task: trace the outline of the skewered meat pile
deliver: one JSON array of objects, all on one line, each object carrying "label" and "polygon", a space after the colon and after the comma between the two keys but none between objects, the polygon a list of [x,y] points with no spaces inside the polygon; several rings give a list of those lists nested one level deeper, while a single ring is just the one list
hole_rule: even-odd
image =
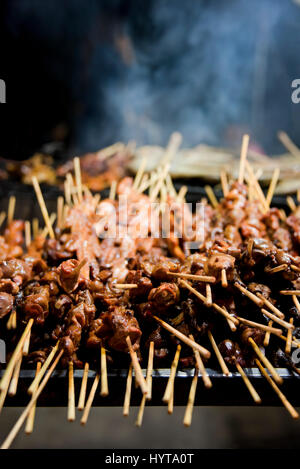
[{"label": "skewered meat pile", "polygon": [[[275,208],[263,210],[258,200],[250,200],[247,186],[236,181],[216,209],[203,200],[203,238],[191,252],[188,245],[193,240],[192,229],[199,215],[190,213],[187,218],[190,231],[181,238],[176,237],[176,225],[181,223],[183,206],[169,193],[165,205],[174,209],[170,212],[171,230],[167,237],[151,237],[153,228],[147,215],[152,201],[151,197],[135,189],[131,178],[125,178],[118,186],[117,192],[120,200],[125,197],[128,205],[127,229],[131,236],[106,237],[112,207],[121,227],[124,208],[114,200],[107,199],[99,202],[89,192],[75,205],[69,207],[63,225],[55,227],[55,238],[45,239],[39,234],[25,249],[23,235],[24,225],[22,221],[14,220],[6,227],[0,241],[0,313],[2,337],[15,345],[29,319],[33,319],[29,353],[25,360],[28,366],[45,359],[53,345],[59,340],[59,346],[63,351],[61,365],[65,366],[72,360],[76,367],[82,367],[87,360],[95,367],[100,359],[100,345],[107,349],[109,361],[115,368],[127,363],[127,336],[142,363],[150,343],[154,342],[155,366],[169,365],[180,342],[177,336],[168,332],[156,318],[160,318],[186,336],[192,334],[196,342],[209,349],[208,331],[212,332],[229,367],[239,363],[243,366],[253,366],[255,355],[248,340],[251,336],[262,348],[270,317],[268,313],[279,311],[286,322],[293,318],[293,337],[296,343],[300,324],[300,313],[296,296],[291,293],[300,289],[300,216],[299,209],[285,219],[282,213]],[[264,349],[270,359],[277,350],[284,350],[282,326],[273,322],[271,345]],[[191,366],[194,362],[193,349],[183,344],[180,359],[181,366]],[[12,314],[16,315],[17,328],[6,329],[5,324]],[[136,228],[137,224],[141,224],[146,237],[136,237],[130,228]],[[218,367],[213,355],[209,361],[209,367]],[[212,300],[207,300],[207,288],[210,284]],[[159,224],[165,216],[161,212]]]}]

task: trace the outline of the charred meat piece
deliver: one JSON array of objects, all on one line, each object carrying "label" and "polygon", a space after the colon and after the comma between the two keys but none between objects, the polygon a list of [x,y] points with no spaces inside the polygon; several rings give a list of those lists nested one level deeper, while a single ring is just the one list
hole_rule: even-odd
[{"label": "charred meat piece", "polygon": [[152,302],[154,306],[162,310],[168,308],[173,305],[177,304],[180,298],[180,292],[178,287],[176,283],[170,283],[164,282],[156,288],[153,288],[150,292],[148,297],[148,301]]},{"label": "charred meat piece", "polygon": [[7,315],[12,311],[14,303],[14,298],[11,294],[4,292],[0,292],[0,319],[6,316]]}]

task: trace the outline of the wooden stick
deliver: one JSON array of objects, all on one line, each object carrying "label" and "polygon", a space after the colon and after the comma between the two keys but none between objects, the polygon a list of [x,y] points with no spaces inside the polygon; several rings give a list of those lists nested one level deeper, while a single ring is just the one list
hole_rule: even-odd
[{"label": "wooden stick", "polygon": [[174,404],[174,391],[173,391],[172,395],[169,401],[168,402],[167,410],[169,415],[173,414]]},{"label": "wooden stick", "polygon": [[85,405],[86,393],[88,377],[89,368],[89,364],[87,361],[84,366],[84,370],[82,379],[80,392],[78,404],[78,410],[81,411],[83,410]]},{"label": "wooden stick", "polygon": [[279,375],[273,366],[263,353],[261,351],[253,339],[250,337],[248,340],[259,359],[263,362],[265,366],[273,377],[277,384],[282,384],[283,380]]},{"label": "wooden stick", "polygon": [[113,180],[111,183],[110,191],[109,195],[109,199],[111,200],[115,200],[116,194],[117,185],[117,181]]},{"label": "wooden stick", "polygon": [[276,322],[284,328],[288,329],[294,329],[295,327],[291,324],[279,318],[275,315],[267,311],[266,309],[262,308],[261,311],[267,317],[275,322]]},{"label": "wooden stick", "polygon": [[32,224],[33,232],[33,239],[36,239],[39,233],[39,222],[38,218],[33,218]]},{"label": "wooden stick", "polygon": [[114,284],[112,285],[114,288],[121,289],[134,289],[138,287],[138,285],[136,284]]},{"label": "wooden stick", "polygon": [[162,185],[168,173],[170,166],[169,164],[166,164],[163,168],[159,176],[156,184],[154,187],[150,197],[150,202],[154,202],[156,199],[160,191]]},{"label": "wooden stick", "polygon": [[298,312],[300,312],[300,303],[296,295],[293,295],[292,298]]},{"label": "wooden stick", "polygon": [[1,227],[6,217],[6,212],[4,211],[3,210],[0,214],[0,227]]},{"label": "wooden stick", "polygon": [[[196,366],[200,372],[201,374],[204,385],[207,389],[210,389],[212,387],[212,383],[207,373],[201,357],[201,356],[197,350],[194,350],[194,353],[196,362]],[[193,341],[194,339],[194,338],[192,334],[190,334],[190,337]]]},{"label": "wooden stick", "polygon": [[222,269],[221,272],[221,283],[223,288],[228,288],[228,284],[226,272],[226,269]]},{"label": "wooden stick", "polygon": [[[267,331],[264,338],[264,342],[263,343],[264,347],[267,347],[269,345],[270,337],[270,333],[271,332]],[[268,322],[268,326],[271,327],[272,327],[273,323],[273,321],[271,320]]]},{"label": "wooden stick", "polygon": [[141,427],[143,419],[144,411],[146,400],[150,400],[152,395],[152,379],[153,365],[154,347],[154,343],[152,340],[150,343],[148,361],[146,377],[146,380],[148,388],[148,393],[147,395],[143,394],[142,398],[137,418],[136,422],[136,426]]},{"label": "wooden stick", "polygon": [[189,290],[202,301],[206,304],[207,302],[207,300],[205,296],[199,292],[194,288],[187,282],[185,280],[181,280],[180,283],[180,284]]},{"label": "wooden stick", "polygon": [[3,408],[8,391],[11,379],[14,369],[11,369],[9,373],[8,379],[4,389],[0,392],[0,414]]},{"label": "wooden stick", "polygon": [[165,164],[169,164],[177,152],[181,144],[182,140],[182,135],[178,132],[174,132],[170,137],[164,156],[161,162],[161,165],[164,166]]},{"label": "wooden stick", "polygon": [[60,229],[62,229],[63,225],[63,220],[64,202],[64,198],[61,196],[60,195],[57,199],[57,227]]},{"label": "wooden stick", "polygon": [[75,157],[74,160],[74,168],[76,184],[78,197],[79,203],[81,203],[83,199],[82,190],[81,170],[80,165],[80,161],[79,157]]},{"label": "wooden stick", "polygon": [[188,427],[191,425],[192,421],[192,416],[197,387],[198,381],[198,371],[199,370],[195,369],[194,376],[192,380],[192,381],[189,394],[188,401],[183,421],[184,426]]},{"label": "wooden stick", "polygon": [[225,307],[226,306],[220,307],[218,304],[214,303],[213,302],[212,306],[216,311],[223,315],[226,319],[227,320],[231,321],[236,327],[239,323],[239,321],[238,317],[235,317],[230,315]]},{"label": "wooden stick", "polygon": [[290,403],[285,396],[281,391],[276,384],[268,374],[258,359],[254,359],[261,373],[266,379],[272,387],[287,410],[294,419],[298,419],[299,418],[299,414],[298,413],[295,409]]},{"label": "wooden stick", "polygon": [[[286,353],[289,354],[291,353],[292,339],[292,331],[290,328],[287,333],[287,340],[285,350]],[[290,324],[294,325],[293,324],[294,320],[293,318],[290,318]]]},{"label": "wooden stick", "polygon": [[219,203],[211,186],[209,185],[205,185],[205,190],[211,204],[215,209],[218,208],[219,204]]},{"label": "wooden stick", "polygon": [[8,225],[13,221],[15,209],[16,201],[16,197],[14,196],[10,196],[8,205],[7,220],[7,225]]},{"label": "wooden stick", "polygon": [[72,361],[69,362],[68,383],[68,421],[70,422],[75,421],[75,399],[74,378],[74,366]]},{"label": "wooden stick", "polygon": [[291,211],[294,212],[296,211],[297,207],[292,197],[290,196],[289,195],[286,199],[286,201]]},{"label": "wooden stick", "polygon": [[260,397],[258,393],[256,391],[254,387],[250,381],[248,377],[245,373],[243,369],[240,364],[236,362],[236,365],[237,369],[241,376],[254,401],[256,404],[260,404],[262,402]]},{"label": "wooden stick", "polygon": [[199,353],[203,355],[203,357],[208,358],[206,359],[210,358],[210,352],[206,349],[194,341],[193,341],[188,337],[184,334],[179,331],[166,322],[156,316],[152,316],[160,325],[173,334],[180,340],[192,348],[194,348],[199,351]]},{"label": "wooden stick", "polygon": [[81,420],[80,421],[81,425],[85,425],[87,422],[92,404],[95,396],[100,379],[100,375],[97,373],[94,380],[93,384],[86,403]]},{"label": "wooden stick", "polygon": [[211,306],[212,304],[212,293],[210,284],[207,283],[206,286],[206,302],[207,306]]},{"label": "wooden stick", "polygon": [[57,365],[63,353],[62,349],[54,361],[46,375],[36,391],[32,397],[30,401],[22,413],[14,426],[3,443],[0,449],[8,449],[14,440],[16,436],[37,400],[47,383],[53,371]]},{"label": "wooden stick", "polygon": [[280,294],[285,295],[291,295],[300,296],[300,290],[282,290],[281,289]]},{"label": "wooden stick", "polygon": [[253,186],[257,194],[259,200],[262,206],[263,212],[266,213],[269,209],[263,192],[260,185],[257,180],[251,166],[247,160],[246,159],[245,165],[246,163],[247,170],[249,174]]},{"label": "wooden stick", "polygon": [[222,170],[220,174],[221,183],[224,197],[226,197],[228,195],[229,189],[227,174],[225,170]]},{"label": "wooden stick", "polygon": [[10,384],[8,391],[8,395],[11,397],[16,395],[19,378],[20,371],[22,362],[23,355],[22,352],[21,352],[15,366]]},{"label": "wooden stick", "polygon": [[[36,402],[35,402],[28,415],[26,424],[25,429],[25,433],[28,435],[32,433],[33,431],[35,418],[36,408]],[[36,372],[36,376],[39,371],[41,367],[41,362],[39,362],[37,363]]]},{"label": "wooden stick", "polygon": [[281,142],[290,153],[297,158],[299,158],[300,156],[300,151],[299,149],[291,139],[286,132],[282,131],[279,131],[278,133],[278,137]]},{"label": "wooden stick", "polygon": [[139,167],[134,180],[132,188],[136,191],[139,187],[142,180],[143,175],[147,164],[147,158],[144,156],[142,159]]},{"label": "wooden stick", "polygon": [[28,250],[29,245],[30,247],[31,241],[31,226],[30,221],[26,220],[25,223],[25,244]]},{"label": "wooden stick", "polygon": [[17,345],[7,366],[0,383],[0,390],[3,391],[6,387],[8,383],[10,380],[10,374],[14,368],[18,359],[22,349],[27,336],[34,322],[32,318],[31,318],[27,324],[25,329]]},{"label": "wooden stick", "polygon": [[181,346],[179,345],[178,344],[177,348],[171,367],[170,371],[170,375],[167,384],[163,398],[162,397],[163,402],[168,403],[171,398],[173,394],[174,388],[174,383],[178,364],[181,350]]},{"label": "wooden stick", "polygon": [[148,390],[147,384],[143,375],[141,367],[138,360],[136,352],[133,349],[131,341],[129,336],[126,336],[126,341],[129,351],[133,367],[135,371],[135,375],[138,383],[140,387],[142,394],[147,394]]},{"label": "wooden stick", "polygon": [[266,201],[269,207],[270,207],[275,190],[278,180],[279,180],[280,170],[279,168],[275,168],[268,190],[266,198]]},{"label": "wooden stick", "polygon": [[132,363],[130,363],[126,384],[126,388],[124,400],[123,409],[123,416],[127,416],[129,415],[130,403],[131,394],[132,380]]},{"label": "wooden stick", "polygon": [[41,209],[42,214],[50,236],[50,238],[55,239],[55,237],[54,232],[52,227],[47,209],[45,203],[37,178],[33,175],[32,181],[33,185],[37,198],[39,204]]},{"label": "wooden stick", "polygon": [[201,282],[211,283],[215,283],[216,279],[216,278],[212,276],[198,275],[180,272],[172,272],[168,271],[167,274],[171,276],[180,278],[187,279],[195,280]]},{"label": "wooden stick", "polygon": [[249,135],[245,134],[244,136],[243,134],[242,146],[241,148],[240,161],[239,176],[238,181],[241,185],[242,184],[244,180],[245,166],[247,156],[249,141]]},{"label": "wooden stick", "polygon": [[101,347],[101,390],[100,394],[103,398],[104,397],[108,396],[109,392],[108,387],[107,366],[106,351],[104,347],[102,345]]},{"label": "wooden stick", "polygon": [[179,203],[184,202],[185,198],[186,195],[188,191],[188,187],[184,185],[184,186],[181,187],[176,198],[176,202]]},{"label": "wooden stick", "polygon": [[266,268],[264,270],[266,273],[271,274],[272,274],[287,270],[288,269],[288,265],[286,264],[282,264],[278,266],[270,269]]},{"label": "wooden stick", "polygon": [[276,308],[270,300],[265,298],[262,294],[258,293],[257,292],[257,296],[264,302],[265,306],[266,306],[277,316],[282,319],[284,319],[285,316],[284,315],[278,308]]},{"label": "wooden stick", "polygon": [[234,286],[239,289],[241,293],[242,293],[246,296],[258,306],[261,307],[264,305],[263,301],[254,294],[244,287],[237,282],[236,283],[235,281]]},{"label": "wooden stick", "polygon": [[229,327],[232,332],[236,332],[237,328],[235,325],[230,319],[226,318],[227,322]]},{"label": "wooden stick", "polygon": [[[56,213],[52,213],[50,216],[49,220],[50,220],[51,227],[52,227],[55,221],[57,216]],[[49,232],[48,228],[49,227],[45,226],[41,234],[42,234],[43,237],[46,238]]]},{"label": "wooden stick", "polygon": [[264,331],[268,331],[278,336],[282,334],[282,330],[280,329],[275,328],[259,323],[245,319],[246,318],[237,317],[240,322],[247,325],[260,329]]},{"label": "wooden stick", "polygon": [[[296,341],[297,340],[292,340],[291,344],[295,347],[296,347],[300,348],[300,342]],[[281,336],[277,336],[280,338],[286,342],[287,342],[287,337],[286,337],[282,335],[279,335]]]},{"label": "wooden stick", "polygon": [[29,388],[28,387],[28,392],[29,394],[33,394],[36,390],[39,385],[40,382],[48,368],[58,349],[59,344],[59,340],[51,351],[40,370],[39,371],[32,382]]},{"label": "wooden stick", "polygon": [[229,376],[230,373],[228,368],[225,362],[223,357],[220,352],[213,336],[210,330],[208,330],[208,336],[211,343],[213,349],[220,365],[222,372],[227,376]]}]

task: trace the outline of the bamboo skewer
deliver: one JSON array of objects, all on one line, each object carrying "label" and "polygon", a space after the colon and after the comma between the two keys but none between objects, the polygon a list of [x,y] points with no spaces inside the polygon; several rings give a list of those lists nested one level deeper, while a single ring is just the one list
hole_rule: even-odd
[{"label": "bamboo skewer", "polygon": [[282,290],[281,289],[280,294],[285,295],[291,295],[300,296],[300,290]]},{"label": "bamboo skewer", "polygon": [[32,225],[33,235],[33,239],[36,239],[39,233],[39,222],[38,218],[33,218]]},{"label": "bamboo skewer", "polygon": [[141,389],[142,393],[143,394],[147,394],[148,390],[147,384],[143,375],[142,370],[139,363],[136,352],[133,349],[130,338],[128,335],[126,338],[126,342],[128,346],[129,351],[133,367],[135,371],[135,373],[136,379]]},{"label": "bamboo skewer", "polygon": [[242,293],[246,296],[258,306],[261,307],[263,306],[263,301],[254,294],[244,287],[237,282],[235,282],[234,285],[237,289],[239,289],[241,293]]},{"label": "bamboo skewer", "polygon": [[0,214],[0,227],[1,227],[6,217],[6,212],[4,211],[3,210]]},{"label": "bamboo skewer", "polygon": [[28,322],[24,331],[17,345],[7,366],[0,383],[0,390],[3,391],[6,387],[10,379],[10,374],[14,368],[18,359],[22,349],[27,336],[34,322],[32,318],[28,321]]},{"label": "bamboo skewer", "polygon": [[82,379],[80,392],[78,404],[78,410],[81,411],[84,409],[86,396],[87,385],[89,368],[89,364],[90,363],[86,362],[84,368],[83,376]]},{"label": "bamboo skewer", "polygon": [[8,449],[14,440],[16,436],[37,400],[47,383],[53,371],[57,365],[63,353],[63,350],[61,350],[51,366],[43,380],[36,391],[32,397],[30,401],[22,413],[14,426],[3,443],[0,449]]},{"label": "bamboo skewer", "polygon": [[294,143],[285,131],[279,131],[278,133],[278,137],[281,142],[290,153],[297,158],[299,158],[300,154],[300,150],[299,149]]},{"label": "bamboo skewer", "polygon": [[238,180],[239,183],[242,184],[244,180],[245,167],[248,149],[249,143],[249,135],[245,134],[243,137],[241,150],[240,161],[239,175]]},{"label": "bamboo skewer", "polygon": [[292,298],[298,312],[300,312],[300,303],[296,295],[293,295]]},{"label": "bamboo skewer", "polygon": [[198,275],[180,272],[172,272],[168,271],[167,274],[170,276],[186,279],[189,279],[201,282],[214,283],[215,283],[216,279],[216,278],[212,276]]},{"label": "bamboo skewer", "polygon": [[298,413],[295,409],[290,403],[287,399],[286,397],[278,387],[271,377],[268,374],[258,359],[254,359],[261,373],[266,379],[272,387],[287,410],[294,419],[298,419],[299,418],[299,414]]},{"label": "bamboo skewer", "polygon": [[81,425],[85,425],[87,422],[92,404],[99,384],[100,379],[100,375],[97,373],[96,375],[91,389],[85,406],[82,417],[80,421]]},{"label": "bamboo skewer", "polygon": [[[28,435],[32,433],[33,432],[34,424],[36,409],[36,402],[35,402],[28,415],[26,424],[25,429],[25,433]],[[41,362],[39,362],[37,363],[36,372],[36,376],[39,371],[41,367]]]},{"label": "bamboo skewer", "polygon": [[279,317],[279,318],[284,319],[285,316],[284,315],[278,308],[276,308],[270,300],[265,298],[262,294],[258,293],[257,292],[257,296],[264,302],[265,306],[267,306],[273,313]]},{"label": "bamboo skewer", "polygon": [[273,173],[273,174],[269,187],[266,198],[266,202],[269,207],[270,207],[275,190],[278,180],[279,180],[280,170],[279,168],[276,168]]},{"label": "bamboo skewer", "polygon": [[114,179],[111,183],[110,191],[109,195],[109,199],[111,200],[115,200],[116,194],[117,185],[117,181],[115,180]]},{"label": "bamboo skewer", "polygon": [[263,324],[248,320],[244,318],[237,317],[240,322],[247,325],[260,329],[264,331],[268,331],[278,336],[282,334],[282,330],[280,329],[274,328]]},{"label": "bamboo skewer", "polygon": [[64,198],[61,196],[60,195],[57,199],[57,227],[60,229],[62,229],[63,225],[63,220],[64,202]]},{"label": "bamboo skewer", "polygon": [[83,199],[82,186],[81,174],[80,161],[79,157],[75,157],[74,160],[74,168],[76,184],[78,197],[79,203],[81,203]]},{"label": "bamboo skewer", "polygon": [[7,382],[5,385],[4,389],[0,391],[0,414],[3,408],[8,391],[10,383],[14,369],[12,368],[9,373]]},{"label": "bamboo skewer", "polygon": [[16,197],[14,196],[10,196],[8,205],[7,218],[7,225],[8,225],[13,221],[15,209],[16,201]]},{"label": "bamboo skewer", "polygon": [[123,416],[125,416],[125,417],[129,415],[130,401],[131,396],[132,378],[132,365],[130,362],[126,384],[126,389],[124,398],[123,411]]},{"label": "bamboo skewer", "polygon": [[163,398],[162,397],[163,402],[168,403],[172,396],[174,391],[174,383],[178,364],[181,350],[181,346],[179,345],[178,344],[177,348],[171,367],[170,374],[165,391]]},{"label": "bamboo skewer", "polygon": [[297,207],[292,197],[290,196],[289,195],[286,199],[286,201],[291,211],[294,212],[296,211]]},{"label": "bamboo skewer", "polygon": [[219,203],[211,186],[209,185],[205,185],[205,190],[211,204],[215,209],[218,208],[219,204]]},{"label": "bamboo skewer", "polygon": [[260,397],[259,395],[250,381],[248,377],[245,373],[243,369],[240,364],[236,362],[236,367],[242,378],[255,403],[258,404],[259,404],[262,402]]},{"label": "bamboo skewer", "polygon": [[[292,331],[290,328],[287,333],[287,340],[285,350],[286,353],[289,354],[291,353],[292,339]],[[293,318],[290,318],[290,324],[294,325],[293,324],[294,320]]]},{"label": "bamboo skewer", "polygon": [[[201,374],[204,385],[207,389],[210,389],[212,387],[212,383],[207,373],[201,357],[198,351],[194,349],[194,353],[196,362],[196,366],[200,372]],[[190,334],[190,337],[193,341],[194,339],[194,338],[192,334]]]},{"label": "bamboo skewer", "polygon": [[226,272],[226,269],[222,269],[221,272],[221,283],[223,288],[228,288],[228,284]]},{"label": "bamboo skewer", "polygon": [[27,250],[31,243],[31,226],[30,221],[26,220],[25,223],[25,243]]},{"label": "bamboo skewer", "polygon": [[151,399],[152,391],[152,381],[153,363],[154,347],[154,343],[152,340],[150,343],[148,361],[146,377],[146,380],[148,388],[148,394],[143,394],[142,398],[136,422],[136,426],[141,427],[143,419],[145,404],[146,404],[146,400],[150,400]]},{"label": "bamboo skewer", "polygon": [[[270,333],[271,332],[267,331],[264,338],[264,342],[263,343],[264,347],[267,347],[269,345],[270,337]],[[272,327],[273,323],[273,321],[271,320],[268,322],[268,326],[271,327]]]},{"label": "bamboo skewer", "polygon": [[218,347],[212,334],[210,330],[208,330],[208,336],[211,343],[213,349],[220,365],[222,372],[227,376],[231,375],[230,374],[229,370],[225,362],[223,357],[220,352]]},{"label": "bamboo skewer", "polygon": [[286,264],[282,264],[278,266],[270,269],[265,269],[265,272],[269,274],[272,274],[280,272],[288,269],[288,265]]},{"label": "bamboo skewer", "polygon": [[255,352],[258,357],[263,363],[270,373],[278,385],[283,383],[283,379],[280,377],[275,369],[268,359],[263,354],[253,339],[250,337],[248,340]]},{"label": "bamboo skewer", "polygon": [[213,302],[212,301],[212,295],[211,286],[208,284],[206,284],[206,302],[207,306],[211,306]]},{"label": "bamboo skewer", "polygon": [[109,392],[108,387],[107,368],[106,350],[105,349],[102,345],[101,347],[101,390],[100,394],[103,398],[104,397],[108,396]]},{"label": "bamboo skewer", "polygon": [[147,163],[147,158],[145,157],[143,157],[141,161],[141,163],[136,174],[134,181],[133,186],[132,186],[134,190],[138,190],[139,187],[141,183]]},{"label": "bamboo skewer", "polygon": [[191,425],[192,421],[192,416],[194,404],[196,393],[198,381],[198,371],[196,367],[194,374],[191,385],[186,409],[183,421],[184,426],[188,427]]},{"label": "bamboo skewer", "polygon": [[193,341],[188,337],[187,336],[176,329],[169,324],[162,320],[156,316],[152,316],[160,325],[173,334],[184,343],[192,348],[194,348],[200,352],[205,358],[210,358],[210,352],[206,349],[194,341]]},{"label": "bamboo skewer", "polygon": [[38,387],[40,382],[48,368],[58,349],[59,343],[59,341],[58,341],[49,354],[43,365],[39,371],[36,375],[33,381],[28,389],[28,394],[33,394],[36,390]]},{"label": "bamboo skewer", "polygon": [[[52,213],[50,216],[49,220],[51,225],[52,228],[55,221],[57,216],[56,213]],[[47,226],[46,225],[41,234],[44,238],[46,238],[49,232],[49,230]]]},{"label": "bamboo skewer", "polygon": [[224,197],[226,197],[229,191],[229,187],[228,183],[227,174],[225,170],[222,170],[220,174],[220,176],[222,188],[223,193]]},{"label": "bamboo skewer", "polygon": [[261,312],[267,317],[275,322],[276,322],[284,328],[288,329],[294,329],[294,326],[291,324],[279,318],[275,315],[269,312],[263,308],[262,307]]},{"label": "bamboo skewer", "polygon": [[9,387],[8,391],[8,395],[11,397],[16,395],[19,378],[19,377],[22,361],[23,356],[22,351],[16,363],[12,376]]},{"label": "bamboo skewer", "polygon": [[239,324],[239,318],[235,316],[231,316],[225,307],[220,307],[218,304],[214,303],[213,302],[212,306],[215,310],[224,316],[227,320],[231,322],[236,326]]},{"label": "bamboo skewer", "polygon": [[71,422],[75,421],[75,399],[74,378],[74,366],[72,361],[69,362],[68,381],[68,421]]},{"label": "bamboo skewer", "polygon": [[33,186],[36,193],[37,199],[41,209],[42,214],[50,236],[50,238],[54,239],[55,237],[54,233],[49,216],[45,203],[37,178],[34,176],[32,179]]}]

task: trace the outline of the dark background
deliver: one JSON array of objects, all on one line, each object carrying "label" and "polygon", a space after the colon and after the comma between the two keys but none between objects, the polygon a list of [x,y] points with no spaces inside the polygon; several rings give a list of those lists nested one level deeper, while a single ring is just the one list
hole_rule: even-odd
[{"label": "dark background", "polygon": [[7,104],[0,105],[0,122],[1,126],[0,155],[18,159],[28,157],[44,143],[54,140],[63,142],[69,154],[95,150],[119,140],[135,139],[139,143],[165,144],[172,130],[180,130],[183,134],[185,147],[204,142],[214,145],[239,146],[243,131],[250,132],[252,142],[267,152],[281,153],[283,149],[276,136],[278,129],[285,130],[300,145],[299,125],[300,106],[291,102],[291,81],[300,76],[300,7],[296,0],[140,0],[0,0],[0,77],[7,82]]}]

